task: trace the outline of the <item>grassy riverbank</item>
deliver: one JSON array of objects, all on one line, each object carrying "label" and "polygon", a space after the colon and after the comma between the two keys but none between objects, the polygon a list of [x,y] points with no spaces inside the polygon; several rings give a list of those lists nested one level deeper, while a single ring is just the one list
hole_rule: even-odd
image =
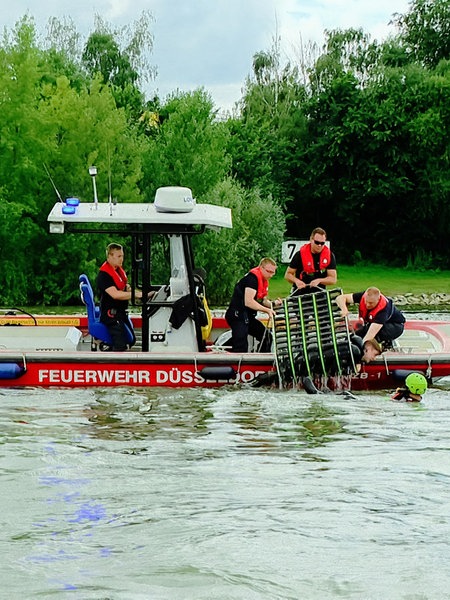
[{"label": "grassy riverbank", "polygon": [[[338,280],[336,286],[343,289],[344,293],[362,291],[371,285],[379,287],[384,294],[392,297],[407,294],[418,296],[422,294],[432,294],[439,293],[450,294],[450,271],[431,272],[433,271],[418,272],[397,268],[391,268],[375,265],[369,266],[338,266]],[[289,296],[291,285],[283,278],[287,266],[280,263],[277,275],[270,280],[269,294],[271,298]],[[81,305],[74,307],[29,307],[25,309],[34,314],[66,314],[85,313],[85,307]],[[4,307],[5,310],[11,307]],[[243,274],[238,274],[239,278]]]},{"label": "grassy riverbank", "polygon": [[[431,271],[418,272],[399,268],[391,268],[377,265],[363,266],[342,266],[338,265],[338,280],[336,286],[342,288],[345,293],[361,291],[372,285],[379,287],[384,294],[391,296],[401,295],[409,293],[415,294],[450,293],[450,271],[441,271],[437,272]],[[279,296],[284,297],[290,293],[290,285],[284,278],[286,265],[279,265],[277,274],[270,282],[270,294],[271,298]]]}]

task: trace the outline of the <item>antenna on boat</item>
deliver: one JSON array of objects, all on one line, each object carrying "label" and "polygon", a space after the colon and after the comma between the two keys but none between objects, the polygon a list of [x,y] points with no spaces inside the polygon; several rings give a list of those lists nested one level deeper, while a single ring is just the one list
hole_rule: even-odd
[{"label": "antenna on boat", "polygon": [[46,164],[44,162],[43,165],[44,167],[53,187],[60,202],[63,203],[63,200],[53,180],[51,176],[48,168]]},{"label": "antenna on boat", "polygon": [[108,177],[109,198],[110,214],[111,217],[112,215],[113,206],[112,193],[112,184],[111,163],[111,153],[109,147],[108,148],[108,170],[109,168]]},{"label": "antenna on boat", "polygon": [[94,200],[95,208],[97,208],[98,204],[98,200],[96,184],[96,180],[97,170],[96,166],[90,166],[89,169],[89,174],[91,175],[93,182]]}]

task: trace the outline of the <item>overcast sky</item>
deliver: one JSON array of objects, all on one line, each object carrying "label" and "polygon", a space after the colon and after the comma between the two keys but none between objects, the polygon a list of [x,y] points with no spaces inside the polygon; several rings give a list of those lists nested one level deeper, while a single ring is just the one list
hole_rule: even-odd
[{"label": "overcast sky", "polygon": [[95,14],[117,27],[135,22],[144,10],[149,10],[155,19],[153,24],[154,44],[151,60],[158,70],[157,78],[146,87],[147,94],[157,93],[163,98],[169,93],[178,89],[185,91],[203,87],[211,94],[218,108],[230,109],[239,98],[246,78],[251,73],[253,55],[258,51],[270,49],[276,32],[280,35],[282,48],[291,58],[298,54],[298,49],[309,42],[322,43],[325,29],[360,27],[378,41],[396,30],[388,24],[394,13],[404,14],[408,10],[409,0],[0,0],[0,24],[10,29],[27,11],[33,16],[39,31],[44,32],[49,17],[71,17],[81,34],[87,36],[93,28]]}]

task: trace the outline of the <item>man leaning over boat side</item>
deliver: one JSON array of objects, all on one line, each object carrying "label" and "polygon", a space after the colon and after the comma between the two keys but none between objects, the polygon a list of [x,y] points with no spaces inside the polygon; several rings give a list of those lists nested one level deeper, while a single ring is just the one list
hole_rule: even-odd
[{"label": "man leaning over boat side", "polygon": [[361,340],[361,344],[363,344],[363,351],[361,359],[361,362],[365,363],[369,363],[376,359],[376,357],[382,354],[383,349],[380,343],[375,339],[367,339],[364,343],[359,336],[352,334],[353,341],[357,336]]},{"label": "man leaning over boat side", "polygon": [[[273,259],[266,257],[260,261],[258,266],[252,269],[242,278],[237,282],[228,308],[225,314],[225,318],[232,330],[232,352],[248,352],[248,334],[256,338],[260,343],[259,351],[269,352],[272,344],[272,334],[257,317],[257,311],[263,311],[272,319],[275,314],[272,307],[272,302],[267,298],[268,293],[269,281],[276,272],[277,265]],[[274,303],[281,306],[281,300],[277,299]]]},{"label": "man leaning over boat side", "polygon": [[[106,249],[106,260],[100,268],[97,279],[97,284],[100,294],[100,319],[107,327],[113,341],[112,351],[125,351],[135,343],[135,338],[132,344],[127,343],[128,336],[126,327],[133,331],[127,311],[128,307],[128,302],[132,296],[131,288],[128,283],[128,279],[125,271],[123,268],[124,253],[123,248],[120,244],[114,243],[110,243]],[[135,294],[136,299],[142,299],[142,292],[136,289]]]},{"label": "man leaning over boat side", "polygon": [[403,333],[404,329],[405,318],[403,314],[395,305],[392,299],[388,298],[382,294],[378,288],[374,287],[369,287],[365,292],[361,292],[346,294],[342,294],[336,297],[336,302],[341,310],[342,316],[346,317],[349,313],[348,306],[354,304],[359,304],[359,316],[363,323],[355,329],[356,335],[362,337],[364,342],[371,339],[374,339],[379,342],[384,350],[392,347],[392,341],[399,337]]},{"label": "man leaning over boat side", "polygon": [[314,292],[322,289],[326,289],[326,285],[333,285],[337,282],[336,260],[335,256],[326,245],[326,231],[320,227],[316,227],[312,232],[310,236],[310,241],[302,246],[293,256],[290,263],[285,272],[285,279],[292,284],[291,296],[295,296]]}]

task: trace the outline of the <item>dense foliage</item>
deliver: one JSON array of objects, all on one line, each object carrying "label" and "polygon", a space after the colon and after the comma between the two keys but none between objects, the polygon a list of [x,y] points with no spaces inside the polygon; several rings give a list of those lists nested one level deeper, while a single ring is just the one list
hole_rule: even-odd
[{"label": "dense foliage", "polygon": [[[94,277],[108,242],[103,236],[49,235],[46,217],[56,198],[53,183],[62,196],[74,195],[89,201],[93,190],[87,167],[95,164],[98,170],[97,187],[101,202],[111,194],[121,202],[151,202],[159,185],[190,186],[198,200],[232,207],[234,230],[209,234],[195,240],[197,263],[207,269],[209,295],[216,304],[225,302],[237,277],[267,254],[278,258],[286,228],[289,238],[306,238],[314,226],[326,227],[339,262],[375,261],[416,268],[448,268],[450,255],[450,175],[449,162],[450,118],[450,0],[412,0],[406,14],[393,16],[397,34],[382,43],[373,42],[362,30],[329,31],[323,49],[312,49],[311,57],[281,62],[280,39],[269,49],[256,54],[242,97],[233,115],[220,120],[208,92],[202,89],[187,93],[175,92],[168,98],[146,100],[140,86],[156,72],[147,59],[152,47],[151,16],[145,12],[135,24],[117,32],[97,17],[92,34],[83,42],[72,23],[51,20],[46,38],[39,39],[32,17],[23,17],[12,31],[5,31],[0,46],[0,245],[3,261],[0,282],[0,304],[72,304],[78,301],[77,278],[82,270]],[[155,277],[166,278],[167,250],[162,242],[155,251]]]},{"label": "dense foliage", "polygon": [[233,138],[230,148],[235,175],[248,186],[260,185],[265,190],[280,194],[279,200],[286,208],[288,237],[306,239],[314,226],[324,226],[341,263],[365,260],[419,268],[449,267],[449,248],[450,172],[449,168],[450,112],[450,51],[448,31],[450,20],[450,0],[414,0],[407,15],[396,15],[399,34],[378,45],[360,30],[327,32],[325,46],[308,65],[297,63],[280,67],[278,43],[268,54],[255,56],[253,77],[249,78],[241,104],[241,114],[232,123]]}]

